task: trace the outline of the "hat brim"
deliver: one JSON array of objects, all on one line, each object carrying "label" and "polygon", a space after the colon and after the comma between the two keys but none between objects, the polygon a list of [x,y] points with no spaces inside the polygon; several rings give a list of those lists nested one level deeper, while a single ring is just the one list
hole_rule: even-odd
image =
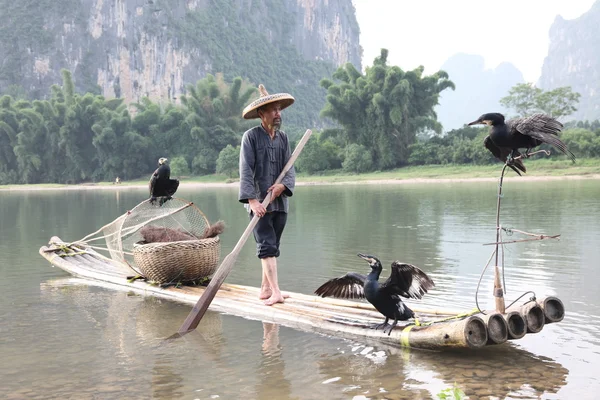
[{"label": "hat brim", "polygon": [[294,97],[287,93],[279,93],[277,94],[269,95],[258,99],[249,104],[243,111],[242,115],[244,119],[254,119],[259,118],[258,111],[259,108],[272,103],[280,103],[282,110],[288,107],[293,104],[295,100]]}]

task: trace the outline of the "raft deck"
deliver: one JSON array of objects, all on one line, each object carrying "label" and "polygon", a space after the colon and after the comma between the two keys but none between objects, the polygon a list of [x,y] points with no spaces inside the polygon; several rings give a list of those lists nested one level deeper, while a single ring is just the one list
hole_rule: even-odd
[{"label": "raft deck", "polygon": [[[545,323],[558,322],[564,315],[564,308],[557,298],[542,299],[514,310],[510,310],[505,314],[471,315],[459,318],[452,318],[442,322],[433,322],[444,318],[434,310],[415,310],[422,325],[415,327],[414,323],[400,322],[390,335],[381,330],[369,329],[372,325],[382,323],[383,316],[367,303],[327,298],[290,292],[285,303],[266,307],[258,297],[259,288],[224,283],[210,305],[210,310],[262,321],[275,323],[305,331],[312,331],[347,338],[370,338],[390,344],[429,349],[456,348],[478,348],[520,338],[526,334],[539,332]],[[188,304],[194,305],[205,290],[205,286],[190,286],[162,288],[142,280],[128,281],[127,277],[133,275],[134,271],[125,265],[105,257],[90,248],[70,250],[55,244],[67,244],[57,237],[51,237],[50,245],[41,247],[39,253],[53,265],[77,277],[95,281],[115,290],[132,291],[141,295],[157,297]]]}]

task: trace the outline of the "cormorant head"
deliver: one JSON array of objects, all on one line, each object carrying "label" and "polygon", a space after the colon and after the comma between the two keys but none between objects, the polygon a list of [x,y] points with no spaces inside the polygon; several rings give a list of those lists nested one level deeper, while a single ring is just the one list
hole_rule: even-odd
[{"label": "cormorant head", "polygon": [[499,113],[487,113],[482,115],[478,118],[478,119],[468,124],[468,126],[479,124],[483,124],[491,126],[503,124],[505,120],[505,116]]},{"label": "cormorant head", "polygon": [[381,271],[383,269],[380,260],[374,256],[360,253],[358,253],[357,256],[363,259],[368,262],[372,269]]},{"label": "cormorant head", "polygon": [[168,159],[163,157],[159,159],[158,162],[159,165],[162,165],[168,162]]}]

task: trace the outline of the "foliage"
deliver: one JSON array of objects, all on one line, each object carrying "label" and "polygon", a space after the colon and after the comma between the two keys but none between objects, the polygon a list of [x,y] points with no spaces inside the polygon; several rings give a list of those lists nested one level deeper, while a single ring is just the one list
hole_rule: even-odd
[{"label": "foliage", "polygon": [[182,106],[171,104],[164,107],[145,98],[132,105],[133,117],[122,99],[108,99],[91,93],[79,94],[69,71],[62,70],[63,84],[52,86],[50,99],[33,101],[17,100],[8,95],[0,96],[0,183],[75,183],[83,181],[113,181],[116,176],[129,180],[150,174],[156,167],[156,161],[161,157],[173,158],[171,164],[175,175],[190,175],[190,164],[196,173],[211,174],[215,172],[218,154],[228,145],[238,145],[242,134],[252,123],[240,118],[242,109],[256,90],[238,77],[228,84],[221,75],[210,75],[189,87]]},{"label": "foliage", "polygon": [[[170,158],[173,176],[221,173],[236,177],[241,134],[256,122],[243,120],[240,116],[242,108],[255,94],[254,86],[240,78],[227,82],[223,75],[210,75],[190,86],[180,105],[170,104],[164,106],[145,98],[128,107],[121,99],[108,99],[93,93],[79,94],[69,71],[62,70],[63,85],[52,85],[49,98],[42,100],[17,99],[9,95],[0,96],[0,184],[29,183],[75,183],[85,181],[114,181],[116,176],[128,180],[149,176],[160,157]],[[451,83],[444,77],[421,77],[418,70],[405,73],[398,68],[385,65],[385,51],[364,76],[349,65],[339,69],[333,76],[341,82],[322,81],[328,89],[328,103],[323,112],[337,120],[341,126],[321,131],[310,140],[297,161],[297,170],[311,174],[340,169],[350,173],[361,173],[399,164],[489,164],[498,162],[482,144],[489,128],[465,127],[417,141],[414,132],[421,127],[427,129],[438,125],[430,106],[437,100],[436,90]],[[600,157],[600,121],[570,121],[560,137],[578,157]],[[288,129],[291,146],[301,135],[304,129]]]},{"label": "foliage", "polygon": [[596,131],[600,130],[600,120],[596,119],[597,120],[589,121],[577,121],[575,120],[566,122],[564,125],[565,129],[576,128],[583,128],[592,131]]},{"label": "foliage", "polygon": [[556,118],[560,118],[570,115],[577,110],[576,106],[579,101],[580,94],[572,91],[571,87],[562,87],[547,91],[537,87],[530,83],[522,83],[514,86],[509,92],[508,96],[504,97],[500,100],[500,104],[515,111],[518,116],[526,116],[538,112],[542,112],[550,115]]},{"label": "foliage", "polygon": [[[364,75],[349,64],[339,68],[333,75],[337,83],[329,79],[322,80],[320,85],[327,89],[326,104],[320,115],[336,120],[343,128],[342,132],[344,145],[355,144],[362,146],[371,156],[376,169],[386,169],[395,167],[407,162],[409,155],[409,146],[415,142],[417,133],[424,130],[433,130],[439,133],[442,128],[433,109],[438,103],[440,93],[447,88],[455,88],[444,71],[440,71],[430,76],[423,76],[423,66],[411,71],[404,71],[398,67],[387,65],[388,50],[382,48],[380,56],[374,60],[373,66],[367,68]],[[350,153],[354,154],[356,148],[352,147]]]},{"label": "foliage", "polygon": [[561,138],[572,152],[579,157],[600,157],[600,129],[595,132],[582,128],[574,128],[563,131]]},{"label": "foliage", "polygon": [[360,173],[367,172],[373,169],[373,160],[371,154],[365,146],[353,143],[346,147],[345,152],[345,157],[342,166],[343,170],[347,172]]},{"label": "foliage", "polygon": [[464,392],[458,387],[456,382],[452,388],[447,388],[443,390],[437,395],[438,399],[443,400],[462,400],[466,398],[466,396]]},{"label": "foliage", "polygon": [[483,142],[488,133],[488,128],[477,128],[465,126],[465,127],[450,131],[443,137],[437,136],[425,141],[420,141],[410,146],[409,164],[414,165],[443,164],[453,163],[462,164],[488,164],[496,162],[491,153],[484,147]]},{"label": "foliage", "polygon": [[[215,172],[218,154],[228,145],[237,145],[241,140],[241,134],[254,123],[240,118],[243,109],[256,90],[240,78],[235,78],[231,86],[225,83],[222,75],[212,76],[210,74],[195,85],[188,85],[188,94],[182,97],[182,103],[186,109],[185,124],[190,135],[185,142],[185,153],[188,159],[192,161],[192,173],[197,174],[209,174]],[[188,142],[202,142],[202,147]]]},{"label": "foliage", "polygon": [[341,167],[341,149],[329,139],[322,137],[324,135],[314,134],[306,144],[296,163],[296,169],[300,172],[306,172],[310,174],[332,169],[337,169]]},{"label": "foliage", "polygon": [[226,174],[230,178],[239,177],[239,166],[240,146],[234,147],[231,145],[227,145],[219,154],[217,161],[217,167],[216,172],[222,174]]},{"label": "foliage", "polygon": [[186,176],[190,174],[189,165],[185,158],[181,156],[178,156],[173,158],[170,162],[171,174],[173,176],[179,177]]}]

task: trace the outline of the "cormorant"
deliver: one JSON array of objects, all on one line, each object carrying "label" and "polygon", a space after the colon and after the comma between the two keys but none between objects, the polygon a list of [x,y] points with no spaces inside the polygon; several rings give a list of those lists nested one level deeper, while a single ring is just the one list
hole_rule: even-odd
[{"label": "cormorant", "polygon": [[[397,260],[391,263],[391,273],[387,280],[381,285],[378,281],[382,268],[380,260],[373,256],[359,253],[358,257],[368,261],[372,271],[366,276],[358,273],[351,272],[341,277],[331,279],[319,287],[314,294],[324,297],[350,298],[366,298],[379,312],[385,316],[385,321],[381,324],[372,327],[376,329],[383,327],[383,333],[389,325],[388,337],[399,320],[407,320],[414,317],[414,312],[401,301],[400,296],[407,298],[421,299],[424,294],[435,285],[433,281],[420,269],[410,264],[401,263]],[[389,318],[394,320],[393,324],[388,325]]]},{"label": "cormorant", "polygon": [[516,118],[506,121],[504,115],[497,113],[486,113],[467,125],[485,124],[491,126],[490,132],[484,141],[484,146],[498,159],[503,162],[508,161],[508,165],[518,174],[522,174],[518,171],[527,172],[520,158],[514,161],[514,157],[523,155],[517,149],[522,148],[526,149],[524,157],[528,157],[531,149],[545,143],[549,144],[571,158],[575,163],[575,156],[557,136],[562,129],[563,125],[551,116],[539,113],[528,117]]},{"label": "cormorant", "polygon": [[179,185],[179,181],[175,179],[170,179],[170,169],[167,158],[160,158],[158,162],[159,166],[154,172],[149,182],[150,201],[153,205],[157,198],[160,198],[159,205],[161,206],[168,200],[170,200],[175,193]]}]

